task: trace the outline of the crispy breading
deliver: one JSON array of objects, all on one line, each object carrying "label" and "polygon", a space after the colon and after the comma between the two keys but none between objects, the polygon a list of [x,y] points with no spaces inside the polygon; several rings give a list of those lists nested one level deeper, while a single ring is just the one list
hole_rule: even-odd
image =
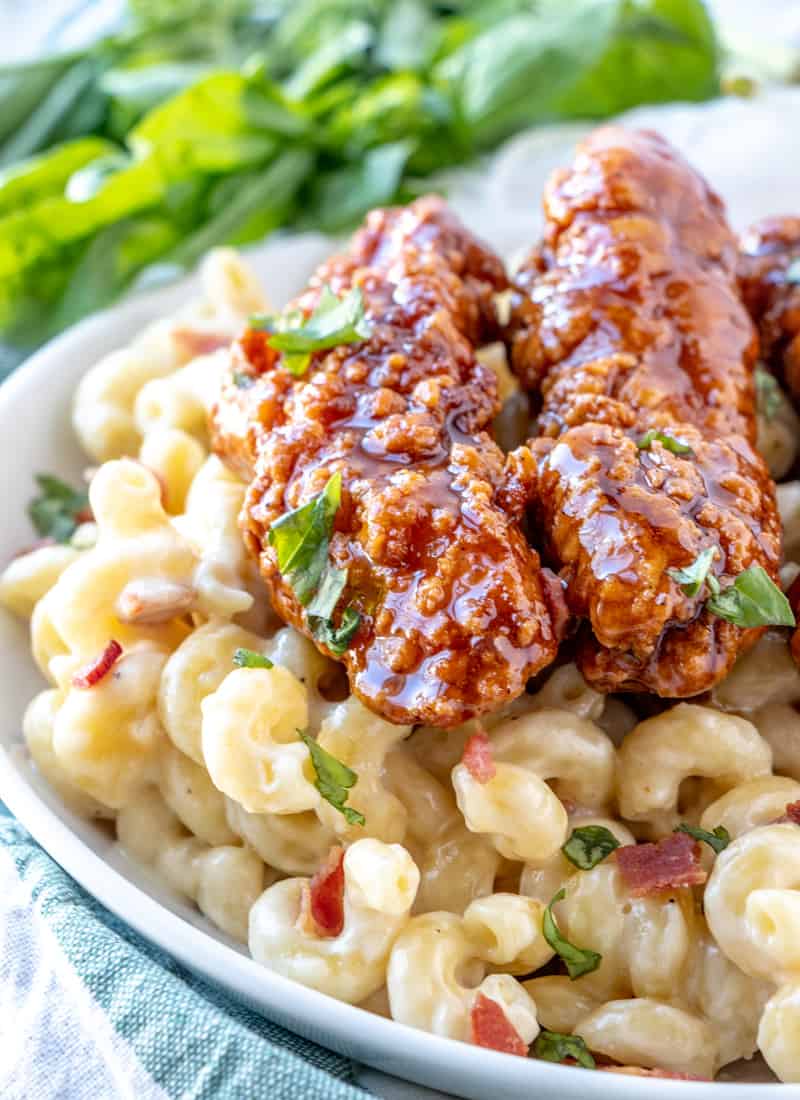
[{"label": "crispy breading", "polygon": [[[780,529],[773,482],[755,447],[754,383],[755,333],[736,290],[736,248],[720,199],[659,135],[607,127],[597,130],[579,150],[573,166],[554,175],[545,193],[545,239],[522,269],[511,325],[512,365],[529,387],[541,387],[540,436],[508,461],[509,482],[503,499],[531,499],[550,554],[566,584],[570,611],[586,620],[579,642],[581,670],[592,685],[606,691],[647,690],[668,697],[693,696],[714,686],[761,631],[739,629],[704,609],[708,588],[691,597],[666,570],[685,568],[707,547],[717,548],[712,571],[723,587],[750,564],[759,563],[776,579],[780,555]],[[668,438],[638,446],[652,428]]]},{"label": "crispy breading", "polygon": [[800,217],[785,216],[765,218],[747,230],[741,237],[738,271],[740,287],[746,306],[758,328],[762,358],[784,384],[796,401],[800,401]]},{"label": "crispy breading", "polygon": [[310,313],[325,283],[339,296],[360,287],[373,330],[366,341],[317,354],[301,379],[291,378],[262,332],[248,331],[234,349],[231,374],[214,418],[216,448],[223,457],[251,479],[243,520],[246,544],[258,558],[277,611],[288,622],[309,634],[305,611],[281,574],[268,539],[270,524],[320,491],[334,472],[341,471],[343,491],[330,548],[331,561],[349,573],[337,615],[349,602],[361,613],[361,624],[343,658],[353,689],[366,704],[395,722],[450,726],[494,708],[522,693],[528,678],[555,658],[564,612],[561,585],[545,571],[517,525],[497,503],[496,494],[503,481],[504,455],[483,430],[498,409],[495,374],[477,361],[473,347],[497,335],[493,295],[507,286],[501,262],[470,236],[439,199],[426,198],[404,209],[372,212],[347,253],[326,263],[294,306]]}]

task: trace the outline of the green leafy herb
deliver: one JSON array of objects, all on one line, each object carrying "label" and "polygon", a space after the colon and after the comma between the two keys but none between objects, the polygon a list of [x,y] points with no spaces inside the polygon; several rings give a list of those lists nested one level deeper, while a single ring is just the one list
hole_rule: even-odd
[{"label": "green leafy herb", "polygon": [[668,575],[680,585],[685,595],[692,597],[697,596],[707,579],[712,563],[717,552],[716,548],[712,546],[702,551],[692,563],[684,568],[671,568],[666,571]]},{"label": "green leafy herb", "polygon": [[[0,66],[0,169],[10,168],[0,178],[0,333],[4,363],[13,360],[79,317],[108,303],[138,279],[152,283],[175,277],[213,245],[246,243],[282,227],[345,230],[371,206],[403,200],[430,186],[426,178],[464,162],[525,127],[558,119],[609,117],[640,103],[705,99],[718,95],[720,50],[704,0],[488,0],[435,4],[423,0],[127,0],[123,19],[94,20],[95,38],[81,48]],[[309,351],[284,351],[285,361],[297,372],[304,371]],[[56,28],[47,45],[59,48]]]},{"label": "green leafy herb", "polygon": [[537,1058],[553,1062],[561,1063],[568,1059],[573,1059],[581,1066],[588,1069],[596,1069],[596,1064],[583,1038],[577,1035],[567,1035],[545,1030],[541,1030],[538,1035],[533,1046],[533,1055]]},{"label": "green leafy herb", "polygon": [[727,847],[731,840],[728,830],[723,826],[718,826],[711,832],[690,825],[682,822],[674,831],[685,833],[698,841],[704,842],[710,846],[714,852],[718,854]]},{"label": "green leafy herb", "polygon": [[574,980],[597,969],[602,959],[600,954],[591,950],[578,947],[566,940],[561,934],[552,912],[552,906],[563,899],[566,895],[566,891],[562,888],[551,900],[545,910],[543,917],[543,932],[544,938],[565,963],[570,979]]},{"label": "green leafy herb", "polygon": [[[713,587],[717,589],[706,603],[706,607],[715,615],[738,626],[746,628],[772,625],[781,626],[795,626],[795,617],[785,595],[760,565],[752,565],[736,577],[732,585],[721,591],[717,582]],[[710,574],[707,579],[711,581]]]},{"label": "green leafy herb", "polygon": [[590,825],[574,829],[561,850],[568,860],[580,869],[589,870],[601,862],[616,849],[620,846],[618,841],[611,831],[604,827]]},{"label": "green leafy herb", "polygon": [[637,442],[637,447],[641,450],[649,449],[652,443],[656,440],[662,444],[667,450],[676,455],[690,455],[693,453],[691,447],[671,435],[667,432],[655,429],[649,429]]},{"label": "green leafy herb", "polygon": [[235,371],[232,376],[233,382],[236,387],[242,389],[246,389],[250,388],[254,385],[255,381],[253,376],[244,372],[239,371]]},{"label": "green leafy herb", "polygon": [[336,628],[330,619],[319,618],[315,619],[310,617],[310,624],[315,638],[337,656],[341,656],[347,649],[360,624],[360,614],[352,607],[348,606],[343,613],[340,625]]},{"label": "green leafy herb", "polygon": [[307,369],[313,352],[362,341],[370,335],[371,325],[365,313],[363,297],[360,288],[353,289],[343,298],[338,298],[326,284],[311,315],[306,320],[296,310],[279,317],[255,316],[250,318],[251,327],[271,333],[267,344],[284,354],[283,364],[296,376],[301,376]]},{"label": "green leafy herb", "polygon": [[339,626],[335,626],[333,620],[335,609],[347,583],[347,572],[332,565],[328,559],[329,544],[335,517],[341,498],[341,474],[337,472],[329,480],[324,490],[306,504],[279,518],[270,527],[269,542],[275,548],[280,572],[287,579],[300,603],[307,608],[309,626],[314,637],[339,657],[345,652],[360,623],[360,614],[349,605],[344,611]]},{"label": "green leafy herb", "polygon": [[770,421],[777,415],[784,403],[784,398],[777,380],[762,364],[757,364],[755,372],[755,383],[756,389],[757,411],[765,420]]},{"label": "green leafy herb", "polygon": [[285,514],[272,523],[269,532],[269,542],[276,552],[279,570],[291,585],[297,598],[303,606],[307,606],[320,588],[328,562],[328,552],[335,516],[341,502],[341,475],[338,471],[329,480],[323,490],[304,505]]},{"label": "green leafy herb", "polygon": [[83,515],[89,507],[88,494],[84,491],[76,491],[55,476],[40,474],[35,477],[41,493],[31,501],[28,509],[31,520],[39,535],[52,538],[61,543],[68,542],[75,530],[84,519]]},{"label": "green leafy herb", "polygon": [[316,776],[315,785],[323,798],[343,815],[349,824],[365,825],[364,815],[346,804],[350,789],[356,784],[358,778],[357,774],[321,747],[306,731],[298,730],[299,735],[308,748]]},{"label": "green leafy herb", "polygon": [[800,285],[800,256],[799,256],[792,259],[786,270],[785,278],[787,283],[794,285]]},{"label": "green leafy herb", "polygon": [[239,647],[235,651],[232,658],[234,665],[240,668],[259,668],[270,669],[274,667],[272,661],[264,655],[243,647]]}]

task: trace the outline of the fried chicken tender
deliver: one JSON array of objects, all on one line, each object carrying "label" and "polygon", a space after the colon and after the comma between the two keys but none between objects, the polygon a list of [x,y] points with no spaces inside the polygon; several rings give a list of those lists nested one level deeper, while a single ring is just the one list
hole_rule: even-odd
[{"label": "fried chicken tender", "polygon": [[740,287],[745,304],[758,328],[762,358],[787,388],[796,402],[800,401],[800,217],[784,216],[764,219],[745,232],[741,238],[738,271]]},{"label": "fried chicken tender", "polygon": [[360,626],[342,658],[354,691],[366,705],[395,722],[451,726],[521,695],[528,678],[554,659],[565,614],[561,582],[540,567],[539,557],[495,500],[504,478],[504,455],[483,430],[498,409],[495,375],[476,360],[474,346],[497,335],[493,296],[508,285],[500,262],[473,238],[437,198],[425,198],[407,208],[372,212],[347,253],[324,264],[295,305],[309,315],[325,284],[339,297],[356,287],[361,290],[372,329],[367,340],[314,355],[308,371],[300,379],[290,376],[264,333],[248,330],[232,351],[232,369],[214,418],[216,447],[223,458],[252,480],[242,520],[246,544],[258,558],[276,610],[286,621],[312,636],[305,611],[279,569],[267,536],[274,520],[318,494],[337,470],[342,474],[342,497],[330,546],[330,560],[349,575],[335,618],[349,603],[361,614]]},{"label": "fried chicken tender", "polygon": [[781,537],[773,481],[756,450],[753,369],[757,340],[735,284],[736,243],[726,223],[721,200],[659,135],[607,127],[596,131],[579,150],[572,168],[554,174],[545,194],[545,240],[523,267],[510,333],[513,368],[530,388],[541,387],[540,437],[510,457],[504,498],[513,514],[531,498],[550,553],[565,581],[570,611],[586,620],[579,638],[579,665],[590,684],[604,691],[645,690],[670,698],[700,694],[724,677],[739,652],[759,636],[761,629],[743,630],[705,610],[708,587],[691,597],[666,570],[687,568],[709,546],[716,550],[711,570],[724,587],[748,566],[758,563],[776,579]]}]

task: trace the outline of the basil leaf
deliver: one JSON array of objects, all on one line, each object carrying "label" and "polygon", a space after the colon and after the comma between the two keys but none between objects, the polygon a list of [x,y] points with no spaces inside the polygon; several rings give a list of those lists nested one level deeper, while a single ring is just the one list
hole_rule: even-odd
[{"label": "basil leaf", "polygon": [[41,491],[39,495],[30,501],[28,508],[29,516],[39,535],[52,538],[61,543],[67,543],[82,520],[81,514],[88,509],[89,501],[87,492],[73,490],[69,485],[52,475],[38,474],[35,479]]},{"label": "basil leaf", "polygon": [[581,976],[597,969],[602,959],[602,955],[589,949],[583,949],[572,944],[562,936],[552,913],[552,906],[566,896],[566,892],[563,887],[551,900],[544,912],[542,929],[545,940],[556,952],[566,965],[570,979],[575,980]]},{"label": "basil leaf", "polygon": [[800,256],[799,256],[792,259],[786,270],[785,277],[786,282],[791,285],[800,285]]},{"label": "basil leaf", "polygon": [[717,855],[727,847],[731,840],[730,834],[724,826],[718,826],[711,832],[690,825],[682,822],[673,832],[683,832],[696,840],[708,844]]},{"label": "basil leaf", "polygon": [[589,870],[601,862],[620,845],[613,833],[603,826],[590,825],[574,829],[561,850],[568,860],[580,869]]},{"label": "basil leaf", "polygon": [[252,650],[241,647],[235,650],[232,659],[235,666],[242,668],[261,668],[270,669],[274,667],[273,662],[265,656]]},{"label": "basil leaf", "polygon": [[362,341],[371,334],[371,325],[366,315],[361,288],[354,288],[343,298],[338,298],[327,284],[323,288],[316,306],[308,320],[295,310],[284,317],[255,316],[250,318],[250,328],[270,332],[269,346],[284,353],[284,365],[296,376],[302,375],[307,368],[313,352]]},{"label": "basil leaf", "polygon": [[350,790],[356,783],[358,778],[357,774],[325,750],[306,731],[298,730],[298,734],[307,747],[316,776],[315,786],[323,798],[343,815],[349,824],[365,825],[364,815],[345,804]]},{"label": "basil leaf", "polygon": [[347,570],[343,570],[326,563],[319,585],[313,598],[307,607],[308,616],[326,619],[330,619],[333,613],[347,581]]},{"label": "basil leaf", "polygon": [[358,611],[349,606],[345,610],[339,627],[334,627],[330,619],[310,618],[310,624],[314,637],[329,649],[337,656],[341,656],[347,649],[360,624],[361,617]]},{"label": "basil leaf", "polygon": [[784,397],[776,379],[761,363],[756,366],[754,377],[756,390],[757,413],[770,422],[779,412],[784,402]]},{"label": "basil leaf", "polygon": [[784,626],[796,626],[795,617],[785,595],[760,565],[753,565],[738,575],[731,586],[711,596],[705,606],[715,615],[738,626],[745,628],[769,625]]},{"label": "basil leaf", "polygon": [[637,442],[637,447],[641,450],[649,449],[653,441],[657,440],[669,451],[676,455],[693,455],[691,447],[674,437],[667,432],[655,429],[649,429]]},{"label": "basil leaf", "polygon": [[341,473],[337,472],[331,476],[324,489],[304,505],[285,514],[271,524],[269,531],[269,543],[276,550],[279,571],[287,579],[300,603],[307,607],[318,590],[328,563],[328,550],[335,516],[341,502]]},{"label": "basil leaf", "polygon": [[542,1060],[560,1063],[569,1058],[573,1059],[581,1066],[588,1069],[596,1069],[596,1064],[583,1039],[577,1035],[567,1035],[542,1029],[533,1044],[533,1056]]},{"label": "basil leaf", "polygon": [[692,563],[684,568],[667,568],[667,574],[680,585],[685,595],[692,597],[697,596],[708,577],[709,570],[716,554],[716,548],[712,546],[702,551]]}]

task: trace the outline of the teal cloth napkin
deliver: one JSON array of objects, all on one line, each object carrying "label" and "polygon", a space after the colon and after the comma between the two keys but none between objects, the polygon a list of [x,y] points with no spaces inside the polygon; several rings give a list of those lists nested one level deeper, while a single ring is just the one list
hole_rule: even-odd
[{"label": "teal cloth napkin", "polygon": [[354,1063],[292,1034],[239,1005],[145,941],[88,895],[37,845],[23,826],[0,804],[0,881],[2,941],[0,1008],[6,1025],[17,1033],[15,1057],[0,1059],[0,1095],[5,1100],[154,1100],[365,1100],[372,1095],[354,1084]]}]

